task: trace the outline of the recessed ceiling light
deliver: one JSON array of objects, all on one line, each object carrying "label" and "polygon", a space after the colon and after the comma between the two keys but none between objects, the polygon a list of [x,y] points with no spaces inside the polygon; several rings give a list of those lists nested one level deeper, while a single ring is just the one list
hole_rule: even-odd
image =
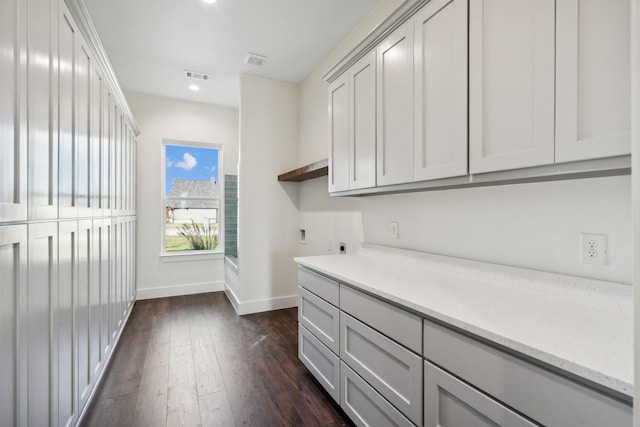
[{"label": "recessed ceiling light", "polygon": [[210,4],[212,4],[216,2],[218,0],[203,0],[203,2]]},{"label": "recessed ceiling light", "polygon": [[200,89],[200,87],[194,84],[192,84],[188,86],[189,89],[193,91],[199,91]]}]

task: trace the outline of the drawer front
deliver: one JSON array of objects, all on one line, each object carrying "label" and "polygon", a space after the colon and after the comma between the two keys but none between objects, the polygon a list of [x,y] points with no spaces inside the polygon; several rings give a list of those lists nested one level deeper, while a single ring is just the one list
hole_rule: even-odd
[{"label": "drawer front", "polygon": [[418,425],[422,425],[422,358],[365,325],[361,322],[341,311],[340,323],[341,327],[340,334],[341,339],[340,351],[341,359],[414,423]]},{"label": "drawer front", "polygon": [[630,426],[632,422],[632,409],[630,405],[585,386],[451,330],[425,320],[424,329],[424,357],[528,417],[544,425],[589,426]]},{"label": "drawer front", "polygon": [[307,330],[303,326],[299,324],[298,349],[298,354],[299,358],[303,363],[333,398],[336,402],[340,402],[340,393],[339,382],[340,370],[338,357],[325,346]]},{"label": "drawer front", "polygon": [[502,426],[525,427],[537,427],[535,424],[449,374],[428,362],[425,362],[424,371],[425,396],[424,415],[424,427],[453,426],[465,426],[488,427]]},{"label": "drawer front", "polygon": [[298,282],[299,286],[303,287],[320,297],[334,305],[339,306],[339,283],[329,278],[304,268],[299,268],[298,273]]},{"label": "drawer front", "polygon": [[396,426],[415,427],[412,423],[378,393],[357,374],[342,361],[340,370],[341,386],[341,406],[344,411],[356,425],[361,426],[379,427]]},{"label": "drawer front", "polygon": [[301,324],[332,351],[337,354],[339,353],[339,310],[335,307],[305,289],[300,287],[299,292],[298,317]]},{"label": "drawer front", "polygon": [[345,285],[340,285],[340,308],[349,314],[419,354],[422,352],[422,319],[418,316]]}]

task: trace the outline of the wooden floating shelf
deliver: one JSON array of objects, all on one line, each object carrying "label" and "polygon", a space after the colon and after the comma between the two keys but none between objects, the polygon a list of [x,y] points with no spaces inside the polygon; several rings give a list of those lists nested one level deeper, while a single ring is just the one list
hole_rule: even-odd
[{"label": "wooden floating shelf", "polygon": [[324,159],[313,163],[288,172],[278,175],[278,181],[300,182],[323,176],[328,176],[328,159]]}]

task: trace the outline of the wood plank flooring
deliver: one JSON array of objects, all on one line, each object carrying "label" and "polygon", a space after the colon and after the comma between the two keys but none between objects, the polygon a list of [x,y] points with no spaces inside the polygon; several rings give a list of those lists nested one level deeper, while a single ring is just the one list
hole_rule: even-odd
[{"label": "wood plank flooring", "polygon": [[238,317],[223,292],[140,301],[136,302],[107,372],[83,421],[84,426],[350,426],[350,422],[297,358],[297,312],[295,308]]}]

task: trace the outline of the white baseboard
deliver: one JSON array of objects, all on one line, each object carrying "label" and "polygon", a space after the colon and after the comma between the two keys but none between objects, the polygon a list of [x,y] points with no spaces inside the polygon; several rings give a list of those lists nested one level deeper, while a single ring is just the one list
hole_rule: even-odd
[{"label": "white baseboard", "polygon": [[298,303],[298,296],[296,295],[259,300],[241,302],[230,287],[225,283],[225,293],[238,315],[243,315],[293,307],[297,307]]},{"label": "white baseboard", "polygon": [[219,282],[200,283],[176,285],[163,287],[149,288],[138,288],[136,298],[137,300],[141,300],[166,297],[212,292],[221,291],[225,290],[225,282]]}]

